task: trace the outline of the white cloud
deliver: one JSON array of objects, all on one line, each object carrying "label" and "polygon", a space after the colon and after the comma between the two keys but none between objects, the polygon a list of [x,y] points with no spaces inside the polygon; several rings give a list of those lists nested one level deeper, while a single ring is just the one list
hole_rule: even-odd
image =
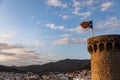
[{"label": "white cloud", "polygon": [[67,4],[65,3],[63,3],[59,0],[47,0],[47,4],[50,6],[60,7],[67,8]]},{"label": "white cloud", "polygon": [[0,37],[7,38],[15,38],[15,35],[13,34],[0,34]]},{"label": "white cloud", "polygon": [[63,15],[62,17],[63,19],[67,19],[71,16],[67,15]]},{"label": "white cloud", "polygon": [[0,51],[0,55],[11,56],[17,55],[14,53],[10,53],[2,51]]},{"label": "white cloud", "polygon": [[66,30],[66,31],[71,32],[80,33],[78,34],[86,33],[90,31],[90,28],[85,29],[80,26],[76,26],[78,27],[67,29]]},{"label": "white cloud", "polygon": [[58,41],[53,42],[53,44],[67,44],[68,42],[68,38],[63,38],[65,39],[56,40]]},{"label": "white cloud", "polygon": [[98,26],[94,28],[96,29],[94,30],[99,31],[106,31],[107,32],[108,31],[109,32],[113,30],[118,29],[120,28],[120,19],[117,19],[117,17],[112,17],[108,19],[103,21],[96,24]]},{"label": "white cloud", "polygon": [[80,6],[80,2],[76,1],[78,0],[73,0],[73,6],[75,7],[79,7]]},{"label": "white cloud", "polygon": [[55,45],[62,44],[81,44],[85,42],[86,40],[86,38],[81,39],[77,39],[73,38],[73,39],[68,38],[64,38],[53,42],[53,44],[57,44]]},{"label": "white cloud", "polygon": [[74,9],[72,13],[78,16],[82,16],[80,17],[86,18],[90,16],[91,14],[91,12],[90,11],[82,12],[82,10],[81,6],[83,5],[84,7],[85,4],[89,4],[89,5],[93,3],[92,0],[91,0],[87,2],[81,3],[76,0],[73,0],[73,5]]},{"label": "white cloud", "polygon": [[65,38],[58,40],[53,43],[55,44],[79,44],[83,43],[86,39],[74,39]]},{"label": "white cloud", "polygon": [[87,32],[88,29],[84,29],[80,26],[77,27],[73,30],[78,33],[82,33]]},{"label": "white cloud", "polygon": [[73,4],[74,10],[72,13],[76,15],[79,15],[80,8],[80,4],[77,0],[73,0]]},{"label": "white cloud", "polygon": [[36,52],[29,49],[27,49],[23,47],[18,47],[20,46],[10,44],[3,41],[1,41],[0,44],[0,55],[1,59],[0,57],[0,63],[4,65],[15,65],[19,66],[24,65],[39,64],[47,63],[48,62],[53,60],[55,56],[56,55],[51,54],[53,55],[49,54],[45,54]]},{"label": "white cloud", "polygon": [[0,50],[6,49],[10,49],[18,47],[19,46],[14,46],[10,44],[9,43],[2,40],[0,40]]},{"label": "white cloud", "polygon": [[52,29],[58,29],[63,30],[64,28],[64,26],[57,26],[54,24],[46,24],[46,26]]},{"label": "white cloud", "polygon": [[101,11],[105,11],[109,9],[113,4],[112,2],[104,2],[101,6]]},{"label": "white cloud", "polygon": [[92,13],[88,11],[89,12],[82,12],[77,15],[81,16],[85,16],[84,17],[83,19],[89,17]]},{"label": "white cloud", "polygon": [[85,3],[83,4],[88,5],[93,5],[94,1],[95,0],[88,0],[83,2]]},{"label": "white cloud", "polygon": [[64,35],[60,35],[60,37],[66,38],[70,36],[69,34],[62,34]]},{"label": "white cloud", "polygon": [[79,11],[80,13],[80,8],[79,7],[75,7],[74,11],[72,13],[76,15],[80,16],[80,14]]},{"label": "white cloud", "polygon": [[[46,24],[47,27],[51,29],[55,29],[62,30],[67,32],[71,32],[80,33],[80,34],[89,32],[90,29],[89,28],[85,29],[84,29],[80,26],[79,26],[72,28],[67,28],[63,26],[57,26],[54,24]],[[65,34],[65,36],[66,36],[66,35]],[[67,34],[67,36],[68,36],[68,35]]]}]

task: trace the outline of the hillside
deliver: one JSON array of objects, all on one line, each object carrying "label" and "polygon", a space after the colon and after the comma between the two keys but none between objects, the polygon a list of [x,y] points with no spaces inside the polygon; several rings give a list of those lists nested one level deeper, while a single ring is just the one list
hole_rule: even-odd
[{"label": "hillside", "polygon": [[62,60],[55,62],[53,62],[42,65],[37,65],[23,66],[16,68],[19,70],[25,71],[38,72],[70,72],[80,70],[86,69],[90,69],[90,60],[84,60],[70,59],[64,59],[66,60]]},{"label": "hillside", "polygon": [[62,60],[55,62],[51,62],[46,64],[40,65],[36,65],[22,66],[18,67],[14,66],[9,67],[7,66],[2,66],[1,64],[0,68],[0,72],[6,71],[7,72],[34,72],[38,73],[51,72],[71,72],[79,70],[88,69],[90,70],[90,60],[84,60],[70,59],[64,59],[66,60]]},{"label": "hillside", "polygon": [[0,65],[0,72],[23,72],[19,70],[11,67]]}]

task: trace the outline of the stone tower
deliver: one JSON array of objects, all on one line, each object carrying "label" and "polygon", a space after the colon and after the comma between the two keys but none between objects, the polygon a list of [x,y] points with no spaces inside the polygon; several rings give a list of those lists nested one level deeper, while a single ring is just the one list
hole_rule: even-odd
[{"label": "stone tower", "polygon": [[94,37],[88,39],[88,50],[91,55],[91,66],[92,76],[92,80],[120,80],[120,35],[103,35]]}]

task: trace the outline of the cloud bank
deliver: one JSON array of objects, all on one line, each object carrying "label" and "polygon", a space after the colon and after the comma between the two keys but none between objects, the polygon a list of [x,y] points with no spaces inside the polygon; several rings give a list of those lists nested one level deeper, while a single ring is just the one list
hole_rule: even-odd
[{"label": "cloud bank", "polygon": [[55,56],[56,55],[51,54],[47,54],[41,53],[36,52],[29,49],[27,49],[23,47],[15,45],[13,45],[3,41],[0,41],[0,55],[1,59],[0,57],[0,63],[4,65],[7,65],[5,64],[10,65],[15,65],[19,66],[24,65],[39,64],[47,63],[48,62],[52,61]]}]

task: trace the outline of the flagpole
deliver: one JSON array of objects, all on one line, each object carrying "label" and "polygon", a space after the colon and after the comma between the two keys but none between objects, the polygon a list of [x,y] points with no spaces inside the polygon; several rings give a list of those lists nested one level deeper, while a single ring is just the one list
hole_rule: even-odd
[{"label": "flagpole", "polygon": [[94,32],[93,27],[91,31],[92,31],[92,35],[94,38]]},{"label": "flagpole", "polygon": [[91,22],[92,30],[92,35],[94,38],[94,32],[93,25],[93,21],[91,19],[92,23]]}]

